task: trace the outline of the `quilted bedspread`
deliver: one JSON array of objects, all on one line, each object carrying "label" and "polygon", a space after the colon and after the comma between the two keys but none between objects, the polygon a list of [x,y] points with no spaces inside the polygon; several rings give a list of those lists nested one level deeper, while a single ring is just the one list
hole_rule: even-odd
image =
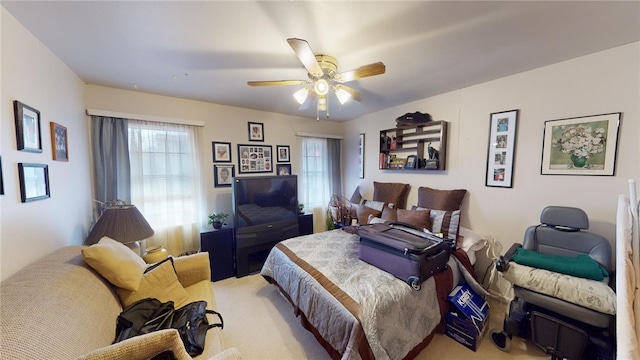
[{"label": "quilted bedspread", "polygon": [[334,230],[285,240],[272,249],[261,271],[264,277],[273,281],[285,292],[296,307],[302,311],[310,323],[329,344],[345,359],[359,359],[373,356],[377,359],[402,359],[415,347],[428,337],[441,320],[440,310],[433,277],[424,282],[420,291],[415,291],[405,283],[390,274],[359,260],[358,255],[358,236],[339,230]]}]

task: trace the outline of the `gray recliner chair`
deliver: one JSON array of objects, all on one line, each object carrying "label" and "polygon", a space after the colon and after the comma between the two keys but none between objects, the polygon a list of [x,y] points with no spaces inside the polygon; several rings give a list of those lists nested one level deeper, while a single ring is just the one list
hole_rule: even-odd
[{"label": "gray recliner chair", "polygon": [[[514,299],[509,306],[509,312],[505,319],[503,330],[492,330],[490,336],[492,342],[502,350],[509,351],[513,334],[531,340],[555,359],[607,358],[608,354],[613,355],[613,338],[610,329],[613,323],[614,315],[602,312],[530,289],[514,283]],[[583,253],[596,261],[608,273],[612,272],[611,246],[607,239],[599,235],[586,231],[589,227],[589,220],[587,214],[579,208],[556,206],[550,206],[543,209],[540,218],[541,225],[530,226],[525,230],[523,244],[514,244],[505,255],[500,257],[496,265],[497,270],[506,274],[513,256],[519,247],[541,254],[574,258]],[[605,277],[602,281],[608,285],[616,283]],[[603,286],[608,292],[615,298],[615,293],[607,286]],[[596,349],[605,355],[592,356]]]}]

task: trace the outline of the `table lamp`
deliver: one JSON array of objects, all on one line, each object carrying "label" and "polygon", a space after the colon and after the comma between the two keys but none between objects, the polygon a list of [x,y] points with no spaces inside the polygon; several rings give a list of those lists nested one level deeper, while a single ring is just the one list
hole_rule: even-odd
[{"label": "table lamp", "polygon": [[97,243],[102,237],[106,236],[122,243],[126,245],[139,254],[140,254],[140,246],[139,241],[148,238],[154,234],[154,231],[144,217],[134,205],[128,205],[122,201],[119,200],[107,203],[106,208],[90,232],[84,244],[91,245]]}]

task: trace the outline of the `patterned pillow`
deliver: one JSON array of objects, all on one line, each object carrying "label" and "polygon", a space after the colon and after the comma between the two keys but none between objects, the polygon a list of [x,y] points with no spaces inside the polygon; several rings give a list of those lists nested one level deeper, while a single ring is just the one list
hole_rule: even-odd
[{"label": "patterned pillow", "polygon": [[411,210],[397,209],[397,217],[399,222],[403,222],[414,226],[421,230],[426,229],[431,229],[430,214],[430,210],[426,209],[415,209]]},{"label": "patterned pillow", "polygon": [[418,207],[441,210],[452,211],[460,209],[461,204],[467,192],[467,189],[444,190],[440,190],[427,187],[418,187]]},{"label": "patterned pillow", "polygon": [[381,215],[382,211],[381,211],[367,207],[369,206],[363,205],[359,205],[357,211],[357,215],[358,223],[361,224],[366,224],[368,223],[369,215],[373,215],[374,217],[378,217]]},{"label": "patterned pillow", "polygon": [[386,206],[383,209],[381,216],[382,219],[388,221],[398,221],[397,212],[398,210],[395,208],[393,208]]},{"label": "patterned pillow", "polygon": [[410,185],[401,183],[382,183],[374,181],[374,189],[373,200],[377,201],[381,201],[387,203],[393,203],[395,208],[405,208]]},{"label": "patterned pillow", "polygon": [[[430,211],[431,232],[436,234],[441,233],[444,238],[448,238],[456,241],[459,227],[460,214],[460,210],[450,211],[438,210],[430,209],[426,209]],[[418,207],[415,209],[424,209],[426,208]]]}]

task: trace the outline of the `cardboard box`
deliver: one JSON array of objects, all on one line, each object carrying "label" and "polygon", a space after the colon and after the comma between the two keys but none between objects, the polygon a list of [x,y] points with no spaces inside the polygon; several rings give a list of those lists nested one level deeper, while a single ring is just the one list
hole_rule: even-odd
[{"label": "cardboard box", "polygon": [[489,305],[482,297],[477,294],[466,284],[462,284],[453,289],[448,298],[450,305],[450,312],[445,315],[445,331],[448,336],[470,349],[476,351],[489,326]]}]

